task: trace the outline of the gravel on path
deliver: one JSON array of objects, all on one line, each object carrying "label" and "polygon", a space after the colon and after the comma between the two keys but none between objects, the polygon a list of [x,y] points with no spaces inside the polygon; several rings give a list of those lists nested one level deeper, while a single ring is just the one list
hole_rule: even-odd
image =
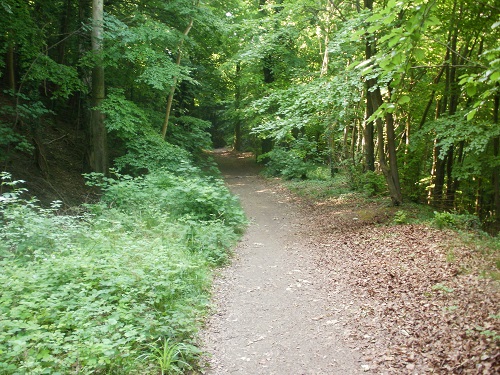
[{"label": "gravel on path", "polygon": [[202,336],[203,350],[209,353],[205,374],[220,375],[224,374],[311,375],[357,374],[364,372],[358,351],[348,346],[349,330],[346,325],[345,316],[353,306],[352,298],[344,291],[325,288],[327,276],[316,267],[307,236],[301,229],[308,225],[297,206],[271,181],[259,177],[251,158],[226,153],[217,157],[220,168],[231,191],[239,197],[250,222],[248,229],[236,249],[232,264],[221,271],[214,284],[214,314],[209,318],[205,331]]}]

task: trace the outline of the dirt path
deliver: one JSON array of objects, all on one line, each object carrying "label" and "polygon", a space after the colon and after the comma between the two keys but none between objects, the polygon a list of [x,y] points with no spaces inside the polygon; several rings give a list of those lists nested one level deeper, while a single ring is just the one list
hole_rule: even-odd
[{"label": "dirt path", "polygon": [[210,320],[203,338],[206,351],[212,355],[208,360],[210,368],[206,370],[205,374],[242,374],[246,375],[353,374],[362,373],[358,352],[348,347],[346,340],[349,333],[345,325],[345,315],[353,305],[350,296],[335,290],[325,288],[325,275],[315,266],[308,239],[303,230],[309,223],[305,223],[299,208],[271,182],[259,177],[252,159],[234,156],[226,153],[217,157],[222,172],[230,189],[240,197],[243,206],[251,223],[243,239],[235,251],[235,258],[232,265],[222,271],[215,284],[214,300],[216,312]]}]

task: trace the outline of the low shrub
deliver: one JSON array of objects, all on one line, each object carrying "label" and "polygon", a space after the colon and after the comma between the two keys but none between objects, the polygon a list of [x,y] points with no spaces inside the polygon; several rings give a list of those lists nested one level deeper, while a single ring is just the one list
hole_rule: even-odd
[{"label": "low shrub", "polygon": [[439,229],[448,228],[463,230],[470,229],[478,229],[482,226],[479,219],[477,216],[469,214],[461,214],[450,212],[436,212],[435,210],[434,215],[433,222]]},{"label": "low shrub", "polygon": [[266,164],[266,173],[272,176],[278,176],[289,180],[296,179],[307,179],[307,173],[314,168],[314,165],[310,162],[305,161],[304,158],[299,155],[294,151],[281,148],[276,148],[269,152],[259,156],[259,161],[268,160]]},{"label": "low shrub", "polygon": [[228,250],[235,241],[244,224],[244,216],[237,202],[219,180],[204,176],[186,162],[190,172],[176,175],[170,170],[160,169],[141,177],[132,177],[116,173],[112,178],[94,174],[88,178],[102,188],[103,195],[100,203],[86,206],[86,213],[76,218],[58,214],[57,204],[48,209],[41,208],[36,201],[22,199],[23,190],[4,173],[2,185],[10,191],[0,196],[0,281],[2,288],[0,299],[0,373],[5,374],[133,374],[156,373],[162,369],[158,357],[164,342],[175,349],[192,348],[174,353],[172,367],[184,373],[194,366],[198,354],[193,345],[196,332],[207,308],[212,267],[228,260]]}]

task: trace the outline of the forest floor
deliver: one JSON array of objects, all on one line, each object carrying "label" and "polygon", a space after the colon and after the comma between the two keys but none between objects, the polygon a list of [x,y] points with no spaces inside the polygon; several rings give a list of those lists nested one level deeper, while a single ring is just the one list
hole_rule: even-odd
[{"label": "forest floor", "polygon": [[474,248],[474,242],[466,243],[455,232],[439,230],[422,224],[389,225],[395,212],[380,202],[361,201],[355,196],[347,195],[315,202],[293,195],[277,180],[261,178],[251,156],[218,151],[215,155],[229,188],[239,197],[250,221],[246,234],[236,249],[232,264],[222,270],[215,280],[212,315],[201,338],[204,350],[208,353],[204,374],[288,375],[311,374],[417,374],[428,373],[451,374],[500,374],[500,290],[498,282],[489,277],[481,277],[488,256],[483,249]]}]

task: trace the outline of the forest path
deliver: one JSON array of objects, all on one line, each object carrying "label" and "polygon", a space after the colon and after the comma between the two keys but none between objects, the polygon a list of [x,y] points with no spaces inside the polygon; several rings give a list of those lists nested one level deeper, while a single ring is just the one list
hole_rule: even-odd
[{"label": "forest path", "polygon": [[215,313],[208,321],[206,330],[203,334],[204,350],[209,353],[207,374],[220,375],[225,374],[264,375],[335,374],[357,374],[362,372],[358,352],[347,347],[345,339],[349,333],[345,328],[343,315],[350,307],[350,297],[343,292],[325,288],[325,276],[315,264],[307,234],[311,218],[282,191],[277,184],[258,176],[258,169],[250,155],[237,155],[219,150],[215,155],[230,191],[239,196],[250,223],[245,235],[235,250],[235,256],[231,265],[221,271],[221,275],[216,278],[214,294]]}]

